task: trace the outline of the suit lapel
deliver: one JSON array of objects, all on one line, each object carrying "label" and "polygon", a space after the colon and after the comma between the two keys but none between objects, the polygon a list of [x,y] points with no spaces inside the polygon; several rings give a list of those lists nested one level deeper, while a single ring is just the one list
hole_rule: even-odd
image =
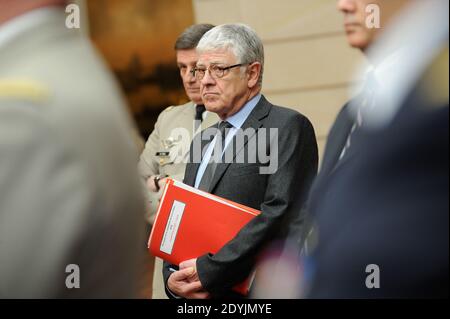
[{"label": "suit lapel", "polygon": [[233,138],[232,145],[236,145],[236,138],[237,134],[242,134],[242,132],[249,128],[253,128],[253,133],[247,137],[250,137],[234,152],[233,157],[233,161],[226,163],[220,163],[218,164],[212,181],[209,188],[208,192],[212,193],[214,189],[222,178],[225,173],[230,165],[234,160],[239,152],[243,150],[247,144],[250,139],[253,138],[257,130],[263,125],[261,120],[266,117],[270,110],[272,106],[265,98],[263,95],[260,100],[248,117],[238,132]]},{"label": "suit lapel", "polygon": [[195,178],[198,167],[196,164],[192,163],[188,163],[186,167],[185,174],[183,182],[184,183],[190,186],[194,186],[195,182]]},{"label": "suit lapel", "polygon": [[330,176],[331,175],[343,165],[346,163],[355,156],[355,152],[354,151],[355,147],[352,145],[346,152],[341,160],[337,159],[337,161],[335,165],[329,173],[328,175]]},{"label": "suit lapel", "polygon": [[318,175],[311,188],[310,194],[314,194],[319,189],[329,180],[330,176],[334,173],[336,169],[349,159],[349,153],[339,162],[339,158],[347,139],[349,133],[353,124],[353,120],[348,112],[348,107],[351,101],[344,106],[336,119],[335,123],[329,133],[323,159],[322,166]]},{"label": "suit lapel", "polygon": [[348,104],[343,107],[343,108],[336,121],[335,127],[330,131],[328,135],[328,139],[325,152],[322,166],[321,171],[324,175],[328,175],[335,167],[338,163],[339,157],[343,149],[352,126],[353,122],[348,111]]},{"label": "suit lapel", "polygon": [[351,159],[355,156],[356,152],[355,151],[355,144],[357,144],[362,132],[361,128],[357,128],[351,135],[351,145],[346,151],[342,159],[339,158],[350,134],[352,127],[355,123],[353,117],[350,113],[349,108],[350,103],[361,103],[361,96],[360,94],[347,104],[344,110],[343,118],[339,132],[334,132],[337,136],[337,140],[334,144],[336,148],[333,152],[332,156],[333,160],[328,168],[327,176],[332,174],[343,165],[347,163]]}]

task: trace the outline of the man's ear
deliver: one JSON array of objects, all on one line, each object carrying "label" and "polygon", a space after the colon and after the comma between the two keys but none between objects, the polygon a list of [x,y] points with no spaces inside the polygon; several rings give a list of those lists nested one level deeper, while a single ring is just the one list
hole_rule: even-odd
[{"label": "man's ear", "polygon": [[259,78],[261,71],[261,63],[257,62],[253,62],[255,63],[250,64],[247,69],[248,85],[249,88],[251,88],[255,87],[258,83]]}]

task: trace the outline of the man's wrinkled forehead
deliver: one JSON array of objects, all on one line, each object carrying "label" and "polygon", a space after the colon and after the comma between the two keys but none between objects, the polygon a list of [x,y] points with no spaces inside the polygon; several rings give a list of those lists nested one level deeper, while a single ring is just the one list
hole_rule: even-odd
[{"label": "man's wrinkled forehead", "polygon": [[200,51],[199,54],[198,59],[197,66],[206,66],[214,64],[223,64],[232,63],[236,61],[236,58],[234,54],[230,49],[224,48],[225,49],[220,49],[204,51]]}]

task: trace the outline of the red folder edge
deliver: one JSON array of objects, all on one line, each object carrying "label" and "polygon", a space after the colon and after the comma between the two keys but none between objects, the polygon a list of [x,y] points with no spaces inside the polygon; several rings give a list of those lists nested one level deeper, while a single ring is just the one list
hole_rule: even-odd
[{"label": "red folder edge", "polygon": [[[168,179],[164,188],[155,218],[154,225],[156,225],[159,217],[162,206],[168,190],[170,186],[174,186],[180,188],[190,191],[211,199],[233,207],[238,208],[244,212],[248,213],[255,216],[259,215],[260,211],[252,208],[220,197],[200,190],[172,179]],[[233,289],[243,295],[248,295],[248,290],[254,278],[254,272],[243,282],[235,286]],[[157,254],[153,253],[151,250],[151,244],[155,231],[155,227],[152,227],[148,242],[148,248],[150,252],[156,256],[163,258]],[[157,251],[161,254],[168,255],[159,250]],[[164,228],[167,226],[166,222]],[[157,245],[160,246],[160,243]]]}]

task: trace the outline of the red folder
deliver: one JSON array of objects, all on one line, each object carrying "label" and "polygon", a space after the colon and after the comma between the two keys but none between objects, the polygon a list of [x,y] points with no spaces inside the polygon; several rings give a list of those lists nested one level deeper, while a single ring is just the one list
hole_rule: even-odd
[{"label": "red folder", "polygon": [[[239,232],[242,227],[261,212],[260,211],[219,197],[197,189],[177,181],[169,179],[166,184],[148,243],[149,250],[154,255],[173,264],[178,265],[183,261],[201,256],[207,253],[216,253]],[[247,296],[250,283],[250,277],[233,289],[240,293]]]}]

